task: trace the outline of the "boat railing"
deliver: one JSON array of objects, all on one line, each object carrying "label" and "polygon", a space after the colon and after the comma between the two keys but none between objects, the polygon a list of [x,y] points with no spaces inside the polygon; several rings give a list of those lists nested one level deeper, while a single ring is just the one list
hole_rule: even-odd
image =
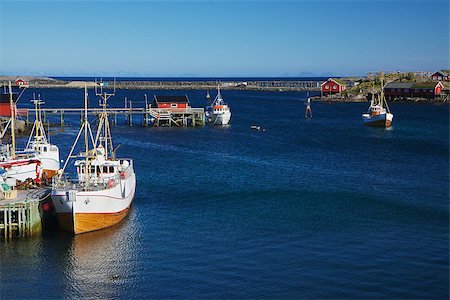
[{"label": "boat railing", "polygon": [[70,190],[74,189],[79,190],[96,191],[101,190],[110,189],[120,184],[122,180],[129,178],[133,173],[133,159],[121,159],[121,161],[126,160],[129,162],[129,166],[126,169],[119,173],[111,176],[107,176],[103,177],[96,174],[90,174],[86,185],[85,180],[81,181],[77,178],[73,178],[66,174],[64,174],[60,177],[55,176],[52,180],[52,190]]}]

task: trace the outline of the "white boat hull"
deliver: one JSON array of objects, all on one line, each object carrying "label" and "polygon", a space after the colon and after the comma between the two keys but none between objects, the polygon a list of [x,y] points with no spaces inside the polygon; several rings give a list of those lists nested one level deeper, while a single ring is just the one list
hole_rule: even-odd
[{"label": "white boat hull", "polygon": [[0,167],[4,168],[8,177],[12,177],[18,180],[23,181],[29,178],[34,179],[32,180],[39,178],[40,167],[38,162],[34,159],[31,160],[29,159],[13,160],[5,162],[0,164]]},{"label": "white boat hull", "polygon": [[52,199],[60,226],[65,230],[76,234],[88,232],[97,230],[112,226],[120,222],[127,214],[135,194],[136,182],[134,171],[128,178],[118,180],[118,183],[113,187],[96,191],[66,190],[52,190]]},{"label": "white boat hull", "polygon": [[209,114],[208,118],[208,122],[213,125],[228,125],[229,122],[231,118],[231,112],[229,111],[225,111],[227,112],[219,113],[213,113]]},{"label": "white boat hull", "polygon": [[363,114],[362,117],[365,125],[369,126],[384,127],[389,128],[392,124],[393,118],[393,114],[389,113],[383,113],[376,115],[372,116],[369,114]]}]

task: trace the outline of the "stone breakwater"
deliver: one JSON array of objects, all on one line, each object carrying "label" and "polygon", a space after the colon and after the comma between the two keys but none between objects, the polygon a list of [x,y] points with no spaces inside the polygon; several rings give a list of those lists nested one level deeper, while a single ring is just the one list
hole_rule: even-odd
[{"label": "stone breakwater", "polygon": [[[306,81],[284,80],[280,81],[272,80],[263,80],[259,81],[231,81],[227,82],[209,81],[116,81],[115,85],[116,89],[153,90],[212,90],[217,88],[218,84],[224,89],[244,90],[265,91],[320,91],[320,86],[321,82],[317,81]],[[89,89],[95,87],[96,83],[92,81],[73,81],[59,80],[48,78],[29,78],[29,88],[84,88],[86,85]],[[6,77],[0,78],[0,82],[9,80]],[[113,88],[113,82],[109,82],[109,88]]]}]

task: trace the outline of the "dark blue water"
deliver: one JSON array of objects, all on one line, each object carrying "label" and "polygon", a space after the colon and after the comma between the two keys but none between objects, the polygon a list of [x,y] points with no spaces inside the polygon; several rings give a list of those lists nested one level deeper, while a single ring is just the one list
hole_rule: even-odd
[{"label": "dark blue water", "polygon": [[[122,125],[113,128],[114,141],[121,144],[120,155],[134,157],[138,183],[137,192],[132,211],[126,221],[110,229],[74,237],[58,230],[42,236],[0,245],[0,298],[315,298],[449,298],[449,106],[417,104],[390,104],[395,116],[393,129],[388,130],[364,127],[360,116],[368,107],[363,103],[333,104],[312,103],[314,119],[304,120],[303,93],[267,93],[224,90],[222,94],[233,108],[231,126],[220,128],[143,128],[136,117],[134,127]],[[83,90],[43,90],[47,107],[82,106]],[[77,132],[77,127],[68,127],[52,136],[65,154]],[[144,91],[118,91],[117,97],[110,102],[113,107],[123,105],[123,96],[142,104]],[[173,94],[187,94],[194,106],[205,106],[205,91],[177,91]],[[79,116],[66,117],[67,124],[78,125]],[[266,128],[266,132],[250,130],[252,123]],[[147,95],[171,93],[167,91],[147,91]],[[91,95],[92,106],[97,102]]]}]

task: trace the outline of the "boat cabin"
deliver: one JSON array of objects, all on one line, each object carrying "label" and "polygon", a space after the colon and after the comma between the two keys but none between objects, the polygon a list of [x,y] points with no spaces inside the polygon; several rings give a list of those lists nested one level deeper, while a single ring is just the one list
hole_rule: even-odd
[{"label": "boat cabin", "polygon": [[151,104],[151,108],[158,109],[166,109],[173,110],[186,109],[190,107],[189,97],[188,99],[187,95],[181,96],[160,96],[154,95],[154,98],[152,103]]}]

